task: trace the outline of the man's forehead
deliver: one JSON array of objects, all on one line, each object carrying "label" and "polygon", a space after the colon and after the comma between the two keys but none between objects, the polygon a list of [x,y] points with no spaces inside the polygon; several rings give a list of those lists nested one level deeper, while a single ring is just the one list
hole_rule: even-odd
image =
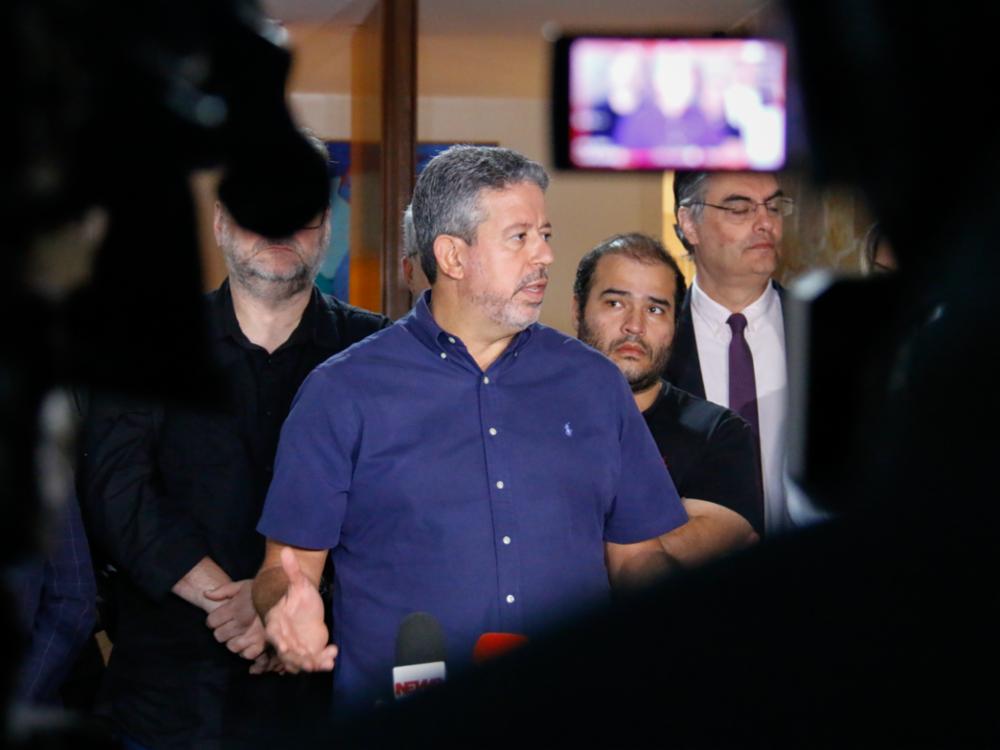
[{"label": "man's forehead", "polygon": [[513,183],[500,188],[485,187],[481,189],[478,195],[478,202],[483,209],[492,206],[505,206],[518,204],[526,200],[533,201],[539,201],[543,209],[545,205],[545,193],[539,186],[532,182],[526,180],[525,182]]},{"label": "man's forehead", "polygon": [[762,200],[771,196],[780,191],[780,185],[775,175],[771,173],[738,172],[734,173],[722,173],[711,175],[706,179],[705,199],[709,202],[715,202],[738,196],[742,196],[757,200]]},{"label": "man's forehead", "polygon": [[624,254],[606,254],[598,260],[591,294],[601,295],[610,290],[644,298],[649,297],[660,299],[673,300],[677,282],[673,270],[663,263],[652,261],[647,262]]}]

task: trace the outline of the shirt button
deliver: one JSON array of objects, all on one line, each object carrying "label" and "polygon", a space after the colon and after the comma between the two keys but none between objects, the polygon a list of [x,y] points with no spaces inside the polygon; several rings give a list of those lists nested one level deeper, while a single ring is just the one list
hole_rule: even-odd
[{"label": "shirt button", "polygon": [[444,352],[442,352],[441,351],[440,356],[442,359],[446,359],[447,358],[447,354]]},{"label": "shirt button", "polygon": [[497,435],[497,429],[492,427],[490,428],[489,429],[489,433],[492,437]]},{"label": "shirt button", "polygon": [[453,337],[449,336],[448,339],[449,343],[455,344],[456,343],[456,339]]},{"label": "shirt button", "polygon": [[515,602],[515,598],[513,594],[509,594],[506,596],[506,600],[508,604],[511,604]]},{"label": "shirt button", "polygon": [[490,382],[490,380],[488,376],[484,376],[483,379],[483,383],[485,384],[489,384]]},{"label": "shirt button", "polygon": [[504,487],[504,482],[502,481],[498,481],[497,480],[496,485],[497,488],[502,490]]},{"label": "shirt button", "polygon": [[511,543],[511,539],[509,536],[505,536],[501,539],[504,545],[508,545]]}]

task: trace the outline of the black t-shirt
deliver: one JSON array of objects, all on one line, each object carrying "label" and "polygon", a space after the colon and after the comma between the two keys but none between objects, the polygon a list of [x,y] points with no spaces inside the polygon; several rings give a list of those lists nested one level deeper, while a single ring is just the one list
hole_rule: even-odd
[{"label": "black t-shirt", "polygon": [[763,501],[757,467],[757,455],[752,430],[749,424],[733,411],[692,395],[664,381],[658,397],[643,415],[681,497],[711,501],[735,511],[748,520],[758,534],[763,532]]}]

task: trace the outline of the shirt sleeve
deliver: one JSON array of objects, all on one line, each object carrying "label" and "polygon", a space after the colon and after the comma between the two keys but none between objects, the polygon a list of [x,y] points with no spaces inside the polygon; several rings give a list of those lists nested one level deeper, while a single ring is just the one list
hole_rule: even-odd
[{"label": "shirt sleeve", "polygon": [[686,523],[688,518],[675,487],[643,418],[625,381],[621,379],[617,393],[621,404],[620,467],[617,493],[605,523],[605,541],[620,544],[630,544],[654,538]]},{"label": "shirt sleeve", "polygon": [[60,509],[53,530],[55,534],[43,565],[43,576],[37,609],[30,625],[30,641],[22,663],[18,692],[21,698],[31,701],[51,701],[71,669],[78,652],[91,635],[96,619],[96,584],[76,497],[72,496]]},{"label": "shirt sleeve", "polygon": [[327,367],[321,366],[308,377],[298,392],[282,429],[275,464],[275,470],[258,527],[260,533],[271,539],[295,546],[311,549],[331,549],[337,545],[346,511],[351,479],[361,440],[360,412],[354,398],[334,386]]},{"label": "shirt sleeve", "polygon": [[685,487],[690,497],[718,503],[742,515],[759,534],[763,529],[761,485],[757,473],[757,450],[750,424],[731,411],[719,423],[713,431],[702,453],[689,469],[684,481]]},{"label": "shirt sleeve", "polygon": [[80,499],[87,527],[95,543],[95,551],[107,558],[149,596],[159,599],[169,594],[173,586],[204,557],[209,555],[209,543],[184,503],[167,495],[160,481],[155,450],[162,411],[159,407],[130,403],[95,397],[91,402],[84,430],[84,450],[80,482]]}]

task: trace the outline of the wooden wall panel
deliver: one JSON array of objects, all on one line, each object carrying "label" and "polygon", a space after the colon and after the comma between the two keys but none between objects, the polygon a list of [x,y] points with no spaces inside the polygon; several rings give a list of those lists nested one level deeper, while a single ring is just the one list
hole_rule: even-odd
[{"label": "wooden wall panel", "polygon": [[400,219],[412,193],[415,160],[416,66],[416,0],[380,0],[362,25],[356,30],[352,44],[351,263],[350,298],[352,303],[397,317],[409,310],[409,295],[402,279],[399,258],[401,239]]}]

